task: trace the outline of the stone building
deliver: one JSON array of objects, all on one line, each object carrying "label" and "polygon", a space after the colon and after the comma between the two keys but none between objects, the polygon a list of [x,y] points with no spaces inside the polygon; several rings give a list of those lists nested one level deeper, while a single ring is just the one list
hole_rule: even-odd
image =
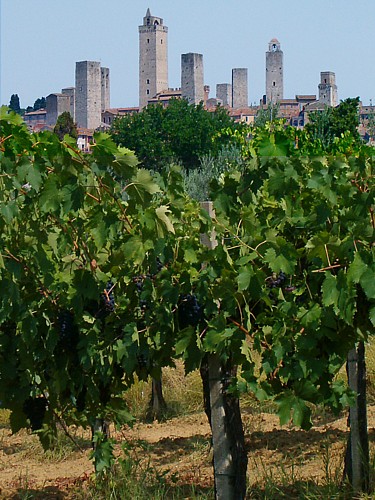
[{"label": "stone building", "polygon": [[71,110],[70,99],[69,95],[61,93],[52,93],[47,96],[46,101],[46,124],[52,127],[55,126],[58,117],[64,112],[70,112]]},{"label": "stone building", "polygon": [[204,82],[203,55],[195,53],[181,54],[181,92],[182,98],[185,98],[191,104],[198,104],[205,101],[207,97],[205,90]]},{"label": "stone building", "polygon": [[246,108],[248,105],[248,72],[247,68],[236,68],[232,70],[232,106],[234,109],[239,108]]},{"label": "stone building", "polygon": [[69,96],[69,99],[70,107],[69,111],[74,121],[75,119],[75,87],[66,87],[68,88],[63,88],[61,91],[62,94]]},{"label": "stone building", "polygon": [[101,111],[103,111],[110,108],[110,87],[109,68],[103,67],[101,67]]},{"label": "stone building", "polygon": [[274,37],[269,43],[269,49],[266,53],[266,103],[275,103],[283,99],[283,53],[281,49],[280,42]]},{"label": "stone building", "polygon": [[168,54],[167,39],[168,29],[163,23],[163,19],[158,17],[152,16],[149,9],[147,9],[146,15],[143,19],[143,25],[139,26],[139,108],[141,109],[148,105],[148,100],[153,98],[162,91],[168,89]]},{"label": "stone building", "polygon": [[75,120],[78,127],[89,129],[95,129],[100,127],[101,122],[102,100],[102,80],[100,63],[93,61],[82,61],[76,63],[76,72],[75,77],[76,81],[75,90]]},{"label": "stone building", "polygon": [[338,105],[338,94],[336,82],[335,73],[330,71],[321,72],[321,81],[318,86],[319,94],[319,100],[322,104],[334,107]]},{"label": "stone building", "polygon": [[42,130],[49,129],[51,128],[46,124],[46,115],[47,117],[46,109],[43,108],[36,111],[27,112],[22,116],[25,122],[31,132],[38,132]]},{"label": "stone building", "polygon": [[232,107],[232,85],[228,83],[222,83],[216,85],[216,97],[222,104],[224,106]]}]

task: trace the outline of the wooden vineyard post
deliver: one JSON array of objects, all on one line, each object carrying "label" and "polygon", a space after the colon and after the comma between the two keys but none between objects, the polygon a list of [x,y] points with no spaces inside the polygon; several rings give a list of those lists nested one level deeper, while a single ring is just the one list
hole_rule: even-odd
[{"label": "wooden vineyard post", "polygon": [[[203,386],[209,390],[205,395],[205,401],[206,411],[210,422],[212,437],[215,489],[215,499],[220,500],[239,500],[245,498],[246,486],[247,456],[244,443],[244,436],[238,398],[227,393],[227,386],[231,376],[235,375],[236,367],[231,365],[230,361],[224,366],[216,352],[205,356],[204,362],[206,366],[201,370],[202,378],[208,377],[208,381],[203,379]],[[218,245],[216,235],[213,231],[210,236],[201,234],[201,242],[213,250]],[[210,216],[214,217],[212,202],[201,202],[202,208],[206,210]]]},{"label": "wooden vineyard post", "polygon": [[349,414],[350,434],[347,447],[345,471],[352,486],[354,493],[367,492],[369,488],[369,447],[367,425],[366,390],[365,346],[362,340],[349,353],[347,359],[347,367],[348,385],[356,395],[355,404],[349,408]]}]

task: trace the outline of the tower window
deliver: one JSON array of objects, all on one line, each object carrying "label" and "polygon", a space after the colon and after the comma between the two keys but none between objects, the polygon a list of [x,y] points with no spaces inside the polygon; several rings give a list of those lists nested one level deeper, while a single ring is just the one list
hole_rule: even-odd
[{"label": "tower window", "polygon": [[147,43],[151,42],[149,41],[151,40],[147,39]]},{"label": "tower window", "polygon": [[163,40],[161,38],[161,44],[163,44]]},{"label": "tower window", "polygon": [[277,82],[273,82],[273,86],[275,87],[276,83]]},{"label": "tower window", "polygon": [[146,92],[147,94],[148,96],[150,92],[148,88]]},{"label": "tower window", "polygon": [[148,80],[147,78],[146,83],[149,84],[150,82],[149,78]]}]

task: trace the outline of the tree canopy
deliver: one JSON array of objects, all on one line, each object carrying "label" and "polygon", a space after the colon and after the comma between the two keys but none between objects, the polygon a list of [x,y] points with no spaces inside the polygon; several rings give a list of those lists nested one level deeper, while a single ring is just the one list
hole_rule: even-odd
[{"label": "tree canopy", "polygon": [[12,94],[10,101],[9,108],[13,111],[19,114],[21,113],[20,102],[20,100],[18,94]]},{"label": "tree canopy", "polygon": [[222,129],[228,128],[234,130],[240,126],[231,119],[225,109],[219,107],[213,112],[206,111],[202,104],[196,105],[189,104],[185,99],[180,100],[174,99],[164,108],[162,104],[150,105],[139,113],[125,116],[117,119],[112,126],[111,133],[116,144],[124,146],[134,151],[144,167],[159,171],[167,164],[171,162],[181,163],[187,170],[196,168],[199,164],[199,157],[209,153],[215,156],[221,148],[226,138],[217,136]]},{"label": "tree canopy", "polygon": [[43,97],[36,99],[36,101],[34,103],[33,110],[36,111],[40,109],[42,109],[46,108],[46,98],[44,97]]},{"label": "tree canopy", "polygon": [[309,137],[321,151],[331,152],[335,151],[335,138],[339,139],[344,135],[350,136],[355,144],[361,144],[361,139],[358,131],[359,119],[359,97],[354,98],[348,98],[340,103],[337,107],[333,108],[327,106],[323,111],[315,111],[309,114],[309,123],[306,124],[305,129]]},{"label": "tree canopy", "polygon": [[54,133],[62,140],[66,134],[70,136],[75,139],[78,139],[78,134],[77,127],[70,113],[68,112],[63,112],[58,118],[56,124],[54,128]]}]

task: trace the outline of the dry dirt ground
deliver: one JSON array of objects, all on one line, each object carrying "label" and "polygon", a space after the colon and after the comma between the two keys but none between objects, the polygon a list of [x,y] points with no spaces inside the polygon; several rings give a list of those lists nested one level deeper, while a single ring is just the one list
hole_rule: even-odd
[{"label": "dry dirt ground", "polygon": [[[290,427],[280,427],[276,415],[244,410],[243,417],[249,462],[248,469],[249,483],[255,487],[269,480],[281,481],[285,478],[323,482],[342,472],[344,446],[348,431],[346,417],[334,420],[323,416],[316,418],[312,430],[306,432]],[[73,491],[78,485],[87,483],[92,473],[92,465],[89,459],[89,445],[88,436],[76,431],[75,436],[85,449],[44,455],[36,437],[23,431],[12,436],[8,427],[1,427],[0,432],[0,498],[35,498],[19,496],[25,489],[39,492],[36,498],[75,498]],[[211,461],[210,432],[205,415],[201,413],[152,424],[138,424],[131,429],[125,429],[115,435],[116,439],[129,443],[129,449],[134,458],[161,472],[168,469],[167,477],[172,477],[178,484],[193,484],[205,487],[213,485]],[[371,448],[375,437],[375,405],[367,408]]]}]

